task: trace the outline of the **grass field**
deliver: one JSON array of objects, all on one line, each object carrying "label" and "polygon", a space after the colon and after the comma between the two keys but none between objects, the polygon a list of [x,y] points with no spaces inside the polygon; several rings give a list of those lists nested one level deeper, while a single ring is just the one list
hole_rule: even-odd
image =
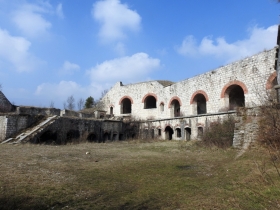
[{"label": "grass field", "polygon": [[24,144],[20,145],[0,145],[0,209],[120,209],[255,209],[280,209],[280,180],[265,150],[261,149],[252,149],[236,159],[238,151],[234,149],[225,150],[214,148],[205,148],[193,142],[165,141],[152,142],[128,141],[99,144],[93,143],[87,143],[72,145],[57,146]]}]

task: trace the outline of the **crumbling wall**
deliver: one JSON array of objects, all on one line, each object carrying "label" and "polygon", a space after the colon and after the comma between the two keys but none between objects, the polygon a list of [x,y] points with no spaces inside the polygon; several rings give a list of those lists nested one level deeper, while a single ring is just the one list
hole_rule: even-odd
[{"label": "crumbling wall", "polygon": [[37,123],[45,117],[41,115],[25,115],[9,114],[11,115],[6,115],[0,116],[0,141],[2,141],[15,135],[24,130]]},{"label": "crumbling wall", "polygon": [[0,112],[4,112],[3,113],[14,111],[14,107],[2,92],[0,90]]},{"label": "crumbling wall", "polygon": [[237,115],[235,119],[236,119],[234,134],[233,143],[233,147],[243,149],[247,149],[251,144],[255,142],[258,136],[258,132],[259,126],[258,127],[259,115],[259,110],[258,106],[253,108],[242,108],[238,109]]}]

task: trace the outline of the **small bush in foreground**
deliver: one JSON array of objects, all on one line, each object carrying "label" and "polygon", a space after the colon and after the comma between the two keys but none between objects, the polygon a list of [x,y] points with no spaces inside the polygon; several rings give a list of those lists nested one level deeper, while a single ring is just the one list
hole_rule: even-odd
[{"label": "small bush in foreground", "polygon": [[220,121],[212,122],[209,127],[205,132],[203,135],[202,140],[203,143],[207,146],[216,146],[222,148],[227,148],[231,146],[232,146],[233,141],[234,131],[235,122],[233,117],[228,117],[228,118],[222,121]]}]

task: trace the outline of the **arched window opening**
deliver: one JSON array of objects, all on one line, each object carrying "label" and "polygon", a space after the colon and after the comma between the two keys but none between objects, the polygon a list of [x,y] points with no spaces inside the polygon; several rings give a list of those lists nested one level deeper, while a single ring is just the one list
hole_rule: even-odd
[{"label": "arched window opening", "polygon": [[170,114],[174,115],[171,117],[179,117],[180,115],[180,104],[178,100],[176,99],[174,99],[171,104],[171,111],[172,113]]},{"label": "arched window opening", "polygon": [[200,141],[202,139],[203,133],[203,127],[198,127],[198,132],[197,137]]},{"label": "arched window opening", "polygon": [[163,112],[164,110],[164,104],[162,102],[160,105],[160,111]]},{"label": "arched window opening", "polygon": [[131,103],[130,99],[126,98],[124,98],[121,103],[121,109],[122,107],[121,112],[123,114],[130,114],[131,112]]},{"label": "arched window opening", "polygon": [[113,115],[113,107],[110,107],[110,115]]},{"label": "arched window opening", "polygon": [[71,130],[67,132],[66,137],[67,141],[71,141],[79,138],[80,136],[80,134],[78,130]]},{"label": "arched window opening", "polygon": [[238,85],[231,85],[226,91],[226,95],[228,96],[229,104],[229,110],[234,110],[238,107],[242,107],[245,106],[245,98],[243,89]]},{"label": "arched window opening", "polygon": [[177,138],[181,138],[181,129],[180,128],[176,128],[176,134]]},{"label": "arched window opening", "polygon": [[98,142],[98,139],[96,134],[94,133],[90,133],[87,138],[88,141],[91,142]]},{"label": "arched window opening", "polygon": [[172,136],[174,132],[172,128],[169,126],[168,125],[165,129],[165,139],[168,140],[172,140]]},{"label": "arched window opening", "polygon": [[187,140],[191,140],[191,128],[187,127],[186,129],[185,127],[185,139]]},{"label": "arched window opening", "polygon": [[146,97],[146,98],[144,102],[144,107],[145,109],[149,109],[156,108],[156,98],[153,96],[150,96]]},{"label": "arched window opening", "polygon": [[204,95],[202,94],[197,94],[194,99],[194,101],[196,104],[196,110],[198,115],[201,114],[206,114],[207,112],[206,103],[206,99]]}]

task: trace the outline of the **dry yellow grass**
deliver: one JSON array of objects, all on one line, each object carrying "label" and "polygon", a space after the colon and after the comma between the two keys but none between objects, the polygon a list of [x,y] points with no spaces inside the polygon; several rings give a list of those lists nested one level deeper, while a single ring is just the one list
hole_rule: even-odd
[{"label": "dry yellow grass", "polygon": [[215,148],[204,148],[192,142],[165,141],[153,142],[130,141],[99,144],[86,143],[73,145],[56,146],[26,144],[22,145],[0,145],[0,187],[0,209],[266,209],[278,209],[280,182],[270,162],[265,150],[253,150],[249,151],[239,158],[235,159],[237,151],[233,149],[223,150]]}]

